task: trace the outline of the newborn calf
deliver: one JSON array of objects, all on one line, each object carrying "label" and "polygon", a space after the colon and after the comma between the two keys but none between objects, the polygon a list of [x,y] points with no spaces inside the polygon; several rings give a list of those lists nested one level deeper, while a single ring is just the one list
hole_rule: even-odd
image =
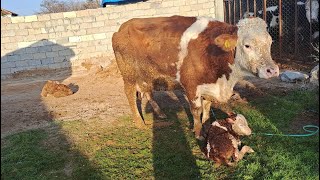
[{"label": "newborn calf", "polygon": [[48,80],[46,84],[44,86],[42,90],[41,95],[43,97],[48,97],[46,96],[51,95],[55,97],[63,97],[74,94],[73,93],[73,91],[67,86],[58,82],[59,81],[54,81]]},{"label": "newborn calf", "polygon": [[[221,165],[222,163],[228,166],[234,166],[238,161],[242,159],[246,152],[250,153],[254,152],[253,149],[248,146],[243,146],[241,150],[239,151],[238,147],[241,143],[240,138],[238,137],[242,136],[247,135],[247,136],[251,134],[251,130],[248,126],[247,122],[244,116],[240,114],[230,114],[229,118],[218,120],[212,123],[207,135],[206,140],[207,145],[203,149],[204,154],[205,152],[206,157],[215,161],[215,166],[217,167]],[[230,161],[232,156],[233,162]]]}]

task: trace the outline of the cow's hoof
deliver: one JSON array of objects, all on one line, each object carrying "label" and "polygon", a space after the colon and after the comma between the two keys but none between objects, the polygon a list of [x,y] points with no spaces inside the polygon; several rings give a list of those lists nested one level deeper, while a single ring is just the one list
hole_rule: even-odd
[{"label": "cow's hoof", "polygon": [[146,129],[147,127],[145,124],[141,123],[135,123],[135,127],[139,129]]},{"label": "cow's hoof", "polygon": [[196,136],[196,139],[200,141],[204,141],[206,139],[202,136]]},{"label": "cow's hoof", "polygon": [[219,168],[221,165],[222,164],[217,162],[215,163],[214,164],[214,168]]},{"label": "cow's hoof", "polygon": [[145,129],[146,127],[146,126],[143,120],[141,119],[137,119],[139,120],[134,120],[133,122],[135,126],[136,127],[140,129]]},{"label": "cow's hoof", "polygon": [[158,117],[161,119],[166,119],[167,117],[164,113],[160,113],[159,115],[158,113]]}]

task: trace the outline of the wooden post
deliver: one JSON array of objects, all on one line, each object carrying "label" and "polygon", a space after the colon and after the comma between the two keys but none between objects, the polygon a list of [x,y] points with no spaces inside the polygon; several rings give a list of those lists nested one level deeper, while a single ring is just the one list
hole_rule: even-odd
[{"label": "wooden post", "polygon": [[279,47],[280,59],[282,55],[282,35],[283,37],[282,28],[282,0],[279,0],[278,9],[279,7]]}]

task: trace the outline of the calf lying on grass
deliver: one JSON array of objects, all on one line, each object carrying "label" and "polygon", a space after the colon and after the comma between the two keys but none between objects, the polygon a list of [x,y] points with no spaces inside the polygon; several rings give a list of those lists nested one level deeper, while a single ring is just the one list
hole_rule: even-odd
[{"label": "calf lying on grass", "polygon": [[[251,134],[251,129],[250,129],[246,120],[244,116],[240,114],[231,114],[228,118],[216,121],[212,123],[210,129],[209,127],[208,133],[206,139],[206,145],[203,149],[204,154],[205,152],[206,157],[214,161],[216,167],[220,166],[222,162],[223,163],[228,166],[234,166],[238,161],[242,159],[245,153],[250,153],[254,152],[252,148],[248,146],[243,146],[241,150],[239,151],[238,147],[241,143],[240,138],[238,137],[246,135],[247,136]],[[230,161],[232,156],[233,162]]]}]

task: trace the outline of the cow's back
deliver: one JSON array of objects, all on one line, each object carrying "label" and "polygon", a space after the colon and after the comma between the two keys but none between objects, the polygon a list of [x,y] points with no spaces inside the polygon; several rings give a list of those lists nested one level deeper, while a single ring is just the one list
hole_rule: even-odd
[{"label": "cow's back", "polygon": [[176,72],[176,63],[178,60],[178,56],[181,38],[184,31],[188,28],[196,21],[196,17],[188,17],[175,16],[171,17],[145,18],[137,19],[139,18],[132,19],[122,24],[118,32],[114,33],[112,40],[113,48],[115,53],[118,66],[125,80],[136,79],[146,82],[150,82],[154,81],[155,77],[161,77],[165,78],[170,77],[175,78]]}]

